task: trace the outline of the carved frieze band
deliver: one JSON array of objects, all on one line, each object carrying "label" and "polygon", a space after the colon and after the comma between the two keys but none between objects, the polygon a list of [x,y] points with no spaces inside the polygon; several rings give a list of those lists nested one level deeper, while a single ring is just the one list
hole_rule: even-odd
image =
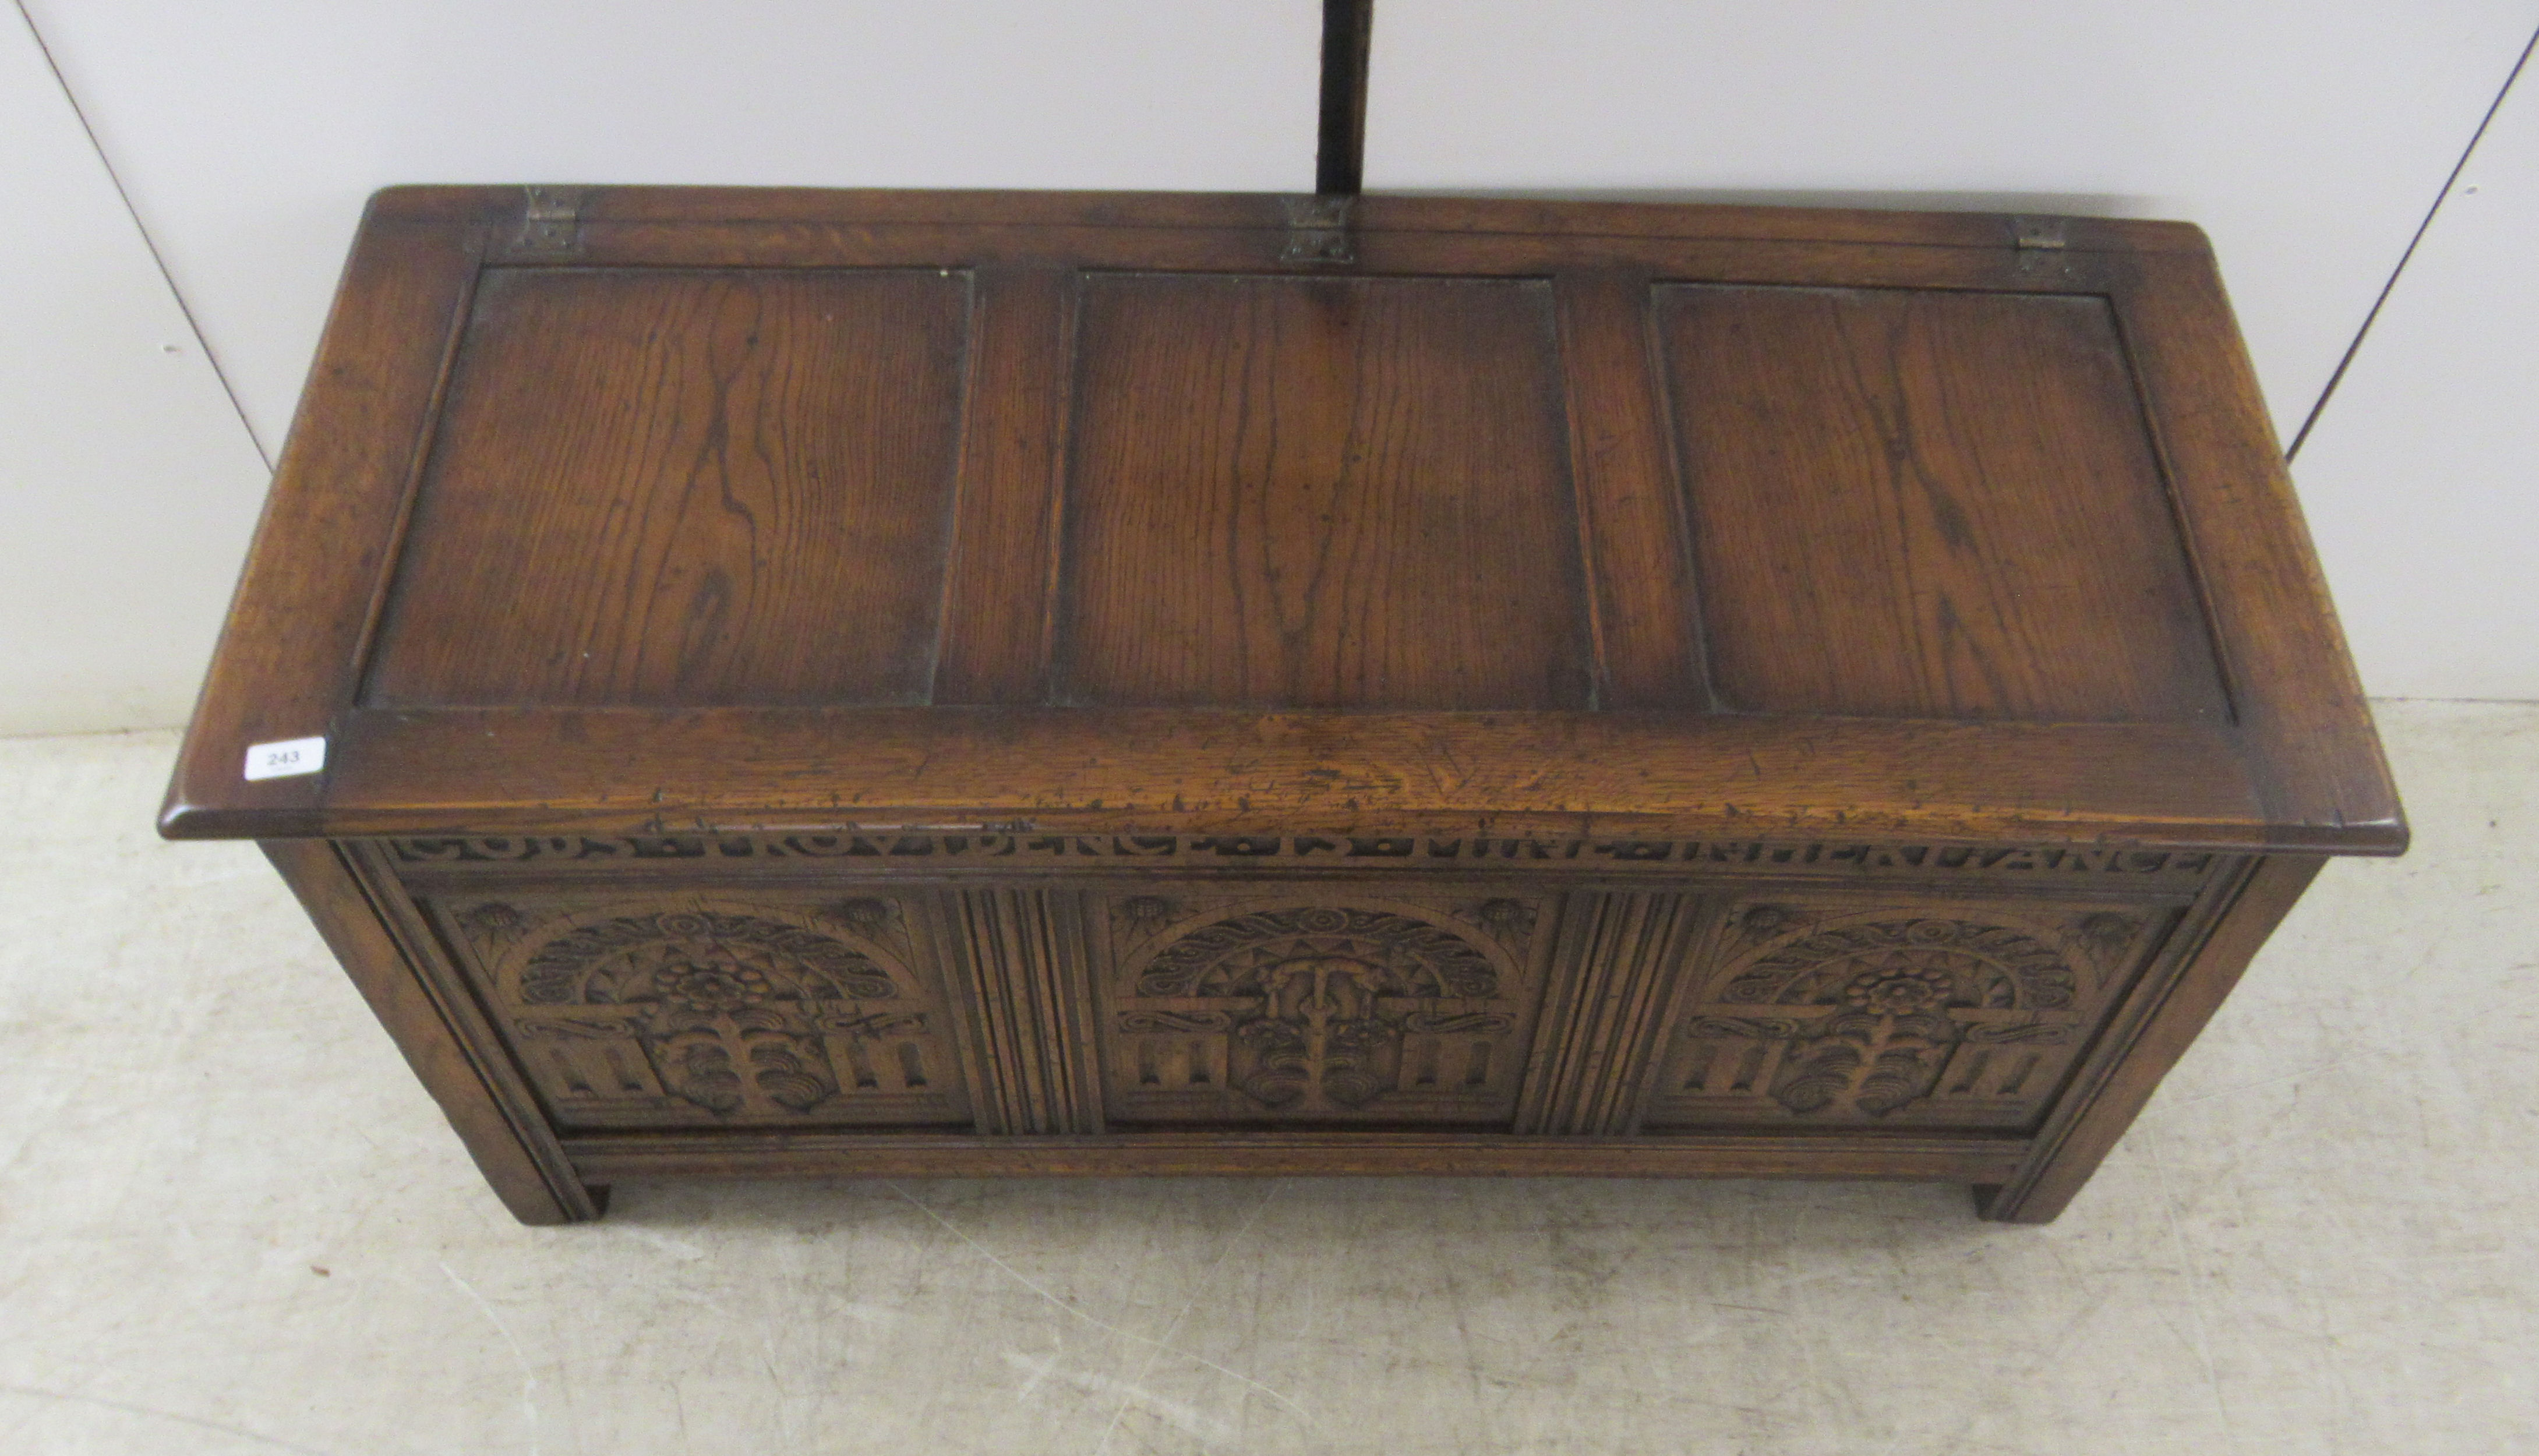
[{"label": "carved frieze band", "polygon": [[898,867],[1011,866],[1030,863],[1140,862],[1189,867],[1262,867],[1281,864],[1387,868],[1571,867],[1675,872],[1715,868],[1832,874],[1994,872],[2123,879],[2165,878],[2192,882],[2216,863],[2212,853],[2090,847],[1952,846],[1815,841],[1385,836],[1241,836],[832,833],[826,834],[410,838],[388,840],[390,851],[403,864],[426,865],[580,862],[832,860]]},{"label": "carved frieze band", "polygon": [[1836,911],[1800,904],[1748,904],[1732,911],[1696,995],[1678,1014],[1642,1125],[1679,1127],[1764,1122],[2023,1127],[2032,1123],[2109,1005],[2162,912],[2129,913],[2079,909],[2037,917],[1995,906]]},{"label": "carved frieze band", "polygon": [[1509,898],[1443,904],[1324,898],[1304,904],[1274,899],[1156,894],[1122,896],[1109,904],[1114,961],[1104,987],[1107,1099],[1115,1122],[1313,1122],[1503,1123],[1510,1114],[1539,996],[1528,957],[1541,911],[1534,901]]},{"label": "carved frieze band", "polygon": [[927,981],[911,966],[899,907],[884,899],[857,896],[812,908],[689,899],[666,908],[615,899],[603,906],[522,897],[450,904],[446,921],[474,953],[473,971],[532,1081],[566,1127],[658,1126],[716,1122],[762,1124],[940,1124],[964,1121],[967,1105],[949,1026]]}]

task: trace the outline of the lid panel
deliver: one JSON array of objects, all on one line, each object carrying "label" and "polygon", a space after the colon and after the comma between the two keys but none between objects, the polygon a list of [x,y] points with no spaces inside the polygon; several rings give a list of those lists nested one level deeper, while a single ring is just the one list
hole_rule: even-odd
[{"label": "lid panel", "polygon": [[951,498],[969,295],[968,275],[935,270],[741,270],[493,268],[480,283],[366,684],[364,703],[377,707],[893,704],[923,701],[931,665]]},{"label": "lid panel", "polygon": [[1081,705],[1583,710],[1590,699],[1577,518],[1569,477],[1549,285],[1534,280],[1377,279],[1094,274],[1082,286],[1058,643],[1058,701]]},{"label": "lid panel", "polygon": [[2109,309],[2097,296],[1671,284],[1655,289],[1655,307],[1686,481],[1712,670],[1723,706],[1756,712],[2063,722],[2222,721],[2229,711],[2207,625]]},{"label": "lid panel", "polygon": [[[597,189],[574,190],[571,225],[530,224],[552,189],[395,188],[367,217],[162,820],[173,836],[988,830],[1015,834],[1798,836],[2392,853],[2406,832],[2208,251],[2182,225],[2069,222],[2056,248],[2027,246],[2032,219],[1368,198],[1339,249],[1291,231],[1294,198]],[[244,779],[260,744],[324,736],[305,775]]]}]

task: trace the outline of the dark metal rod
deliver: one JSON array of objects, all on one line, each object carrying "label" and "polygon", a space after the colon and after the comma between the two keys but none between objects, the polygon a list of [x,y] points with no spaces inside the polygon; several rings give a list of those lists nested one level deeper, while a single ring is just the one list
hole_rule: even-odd
[{"label": "dark metal rod", "polygon": [[1324,0],[1320,119],[1316,178],[1316,193],[1353,195],[1362,190],[1367,91],[1373,0]]}]

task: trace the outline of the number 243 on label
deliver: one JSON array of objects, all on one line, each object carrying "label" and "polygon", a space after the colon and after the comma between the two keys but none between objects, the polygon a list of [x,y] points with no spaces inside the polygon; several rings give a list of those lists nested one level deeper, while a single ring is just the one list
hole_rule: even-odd
[{"label": "number 243 on label", "polygon": [[243,777],[249,781],[312,774],[322,770],[327,740],[321,735],[250,745],[245,754]]}]

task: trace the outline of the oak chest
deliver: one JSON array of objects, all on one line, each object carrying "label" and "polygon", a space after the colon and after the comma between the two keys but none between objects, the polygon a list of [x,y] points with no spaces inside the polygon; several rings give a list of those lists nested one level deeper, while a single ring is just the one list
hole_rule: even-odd
[{"label": "oak chest", "polygon": [[1964,1182],[1991,1217],[2049,1219],[2080,1187],[2327,855],[2397,853],[2405,828],[2205,243],[2183,224],[1737,208],[1257,196],[628,189],[395,188],[366,218],[167,807],[167,834],[260,839],[509,1207],[532,1223],[593,1216],[608,1183],[650,1175],[1386,1172],[1886,1177]]}]

